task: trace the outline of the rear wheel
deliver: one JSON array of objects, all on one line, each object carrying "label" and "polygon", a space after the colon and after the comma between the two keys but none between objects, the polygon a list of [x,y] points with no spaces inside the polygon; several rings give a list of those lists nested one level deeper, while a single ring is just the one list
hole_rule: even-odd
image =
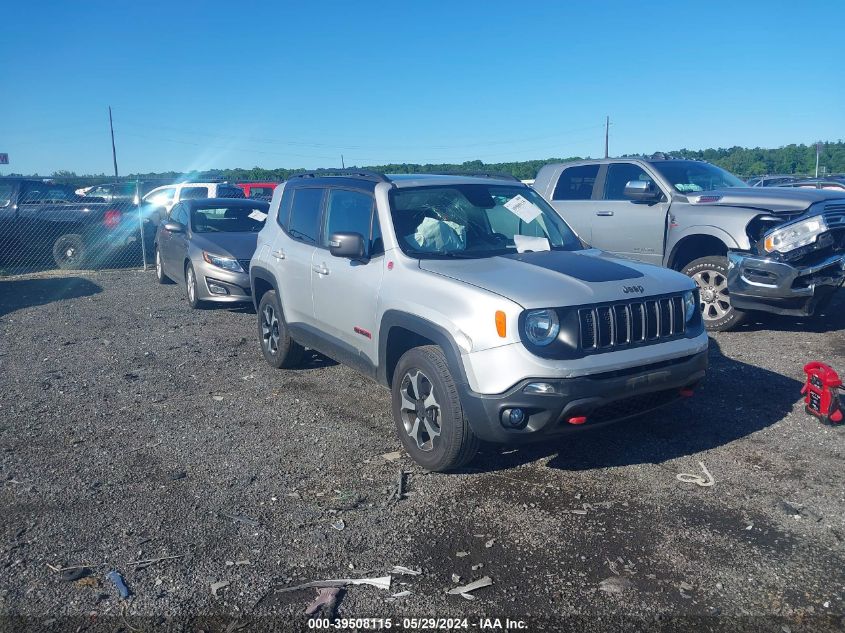
[{"label": "rear wheel", "polygon": [[726,257],[718,256],[710,256],[693,260],[681,271],[693,279],[699,287],[700,297],[700,306],[705,327],[709,331],[725,331],[735,328],[746,320],[747,314],[733,307],[727,285],[728,262]]},{"label": "rear wheel", "polygon": [[295,367],[301,364],[304,351],[302,346],[291,338],[284,318],[279,300],[276,292],[271,290],[263,293],[258,309],[258,335],[263,355],[268,364],[277,369]]},{"label": "rear wheel", "polygon": [[52,253],[54,261],[57,267],[61,269],[71,270],[82,268],[85,256],[85,244],[82,235],[78,234],[65,234],[58,237],[55,241],[52,248]]},{"label": "rear wheel", "polygon": [[479,449],[479,440],[473,433],[463,412],[458,391],[442,350],[436,346],[425,346],[409,350],[401,357],[395,369],[392,385],[392,412],[399,437],[408,454],[419,464],[428,470],[441,472],[456,469],[470,462]]}]

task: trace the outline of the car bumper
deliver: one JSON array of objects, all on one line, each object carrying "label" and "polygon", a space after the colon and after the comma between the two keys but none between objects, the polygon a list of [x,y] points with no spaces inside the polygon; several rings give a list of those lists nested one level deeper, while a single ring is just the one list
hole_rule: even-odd
[{"label": "car bumper", "polygon": [[[673,403],[688,395],[705,376],[708,360],[706,350],[688,356],[654,363],[649,365],[571,378],[532,378],[523,380],[503,394],[490,395],[478,394],[464,388],[461,394],[462,403],[474,433],[484,441],[507,444],[534,441],[566,434],[571,431],[601,426],[636,416]],[[503,414],[512,409],[521,409],[526,417],[522,428],[512,428],[502,421]],[[525,387],[533,383],[547,383],[555,390],[550,393],[525,393]],[[577,424],[569,421],[576,418]]]},{"label": "car bumper", "polygon": [[201,264],[194,262],[195,269],[198,281],[198,298],[203,301],[225,303],[252,302],[249,273],[233,273],[210,265],[202,260]]},{"label": "car bumper", "polygon": [[808,316],[813,314],[829,300],[845,279],[845,253],[836,253],[812,264],[798,265],[769,258],[740,252],[729,252],[728,286],[732,305],[741,310],[756,310],[785,315]]}]

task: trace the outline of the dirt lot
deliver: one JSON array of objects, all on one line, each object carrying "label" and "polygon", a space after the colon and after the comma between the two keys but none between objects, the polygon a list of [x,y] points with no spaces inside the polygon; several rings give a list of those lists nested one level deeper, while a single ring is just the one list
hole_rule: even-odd
[{"label": "dirt lot", "polygon": [[[179,286],[156,286],[152,272],[121,271],[0,281],[0,469],[5,540],[0,558],[0,608],[14,628],[71,628],[209,630],[308,629],[304,608],[316,594],[314,588],[280,594],[274,589],[325,578],[384,576],[396,565],[422,569],[421,575],[393,575],[390,591],[368,586],[349,587],[337,609],[341,618],[392,618],[393,629],[425,628],[403,617],[467,617],[469,630],[481,630],[480,616],[525,621],[530,630],[678,629],[841,630],[845,608],[844,428],[824,427],[805,415],[799,402],[803,363],[820,358],[845,371],[845,296],[825,319],[810,325],[775,318],[712,338],[710,377],[692,400],[653,417],[571,437],[559,444],[511,450],[489,448],[461,474],[425,474],[404,457],[393,463],[381,455],[400,449],[390,421],[388,391],[316,354],[302,370],[274,371],[260,358],[252,309],[190,311]],[[468,600],[444,591],[487,575],[494,582]],[[90,580],[64,582],[54,568],[85,564],[94,572]],[[677,482],[677,473],[701,473],[700,460],[714,476],[714,487]],[[124,602],[104,574],[119,569],[134,595]],[[392,500],[401,468],[406,472],[406,498]],[[134,561],[172,557],[143,567]],[[213,596],[211,585],[229,582]]]}]

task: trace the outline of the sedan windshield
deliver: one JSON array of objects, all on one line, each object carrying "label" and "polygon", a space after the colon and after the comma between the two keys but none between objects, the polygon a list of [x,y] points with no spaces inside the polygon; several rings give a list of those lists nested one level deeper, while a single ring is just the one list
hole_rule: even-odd
[{"label": "sedan windshield", "polygon": [[195,208],[191,213],[192,230],[197,233],[228,232],[257,232],[262,229],[267,216],[265,208],[242,206],[235,207],[211,208]]},{"label": "sedan windshield", "polygon": [[421,258],[456,257],[480,258],[517,252],[551,250],[579,250],[584,246],[571,229],[537,193],[529,187],[486,184],[457,184],[451,185],[391,189],[391,208],[394,227],[400,247],[408,255]]},{"label": "sedan windshield", "polygon": [[731,173],[717,166],[704,162],[681,160],[669,160],[652,162],[652,167],[658,171],[680,193],[694,193],[719,189],[750,186]]}]

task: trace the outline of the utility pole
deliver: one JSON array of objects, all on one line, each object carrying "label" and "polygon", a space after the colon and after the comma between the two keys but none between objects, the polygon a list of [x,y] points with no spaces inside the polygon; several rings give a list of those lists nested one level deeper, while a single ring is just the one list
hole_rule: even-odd
[{"label": "utility pole", "polygon": [[109,116],[111,136],[112,147],[113,157],[114,171],[115,179],[118,180],[118,169],[116,157],[116,150],[115,145],[113,125],[112,112],[111,106],[109,106]]},{"label": "utility pole", "polygon": [[343,169],[345,169],[345,164],[343,154],[341,154],[342,166]]},{"label": "utility pole", "polygon": [[815,177],[818,178],[819,172],[819,161],[822,144],[820,141],[816,143],[816,152],[815,173]]},{"label": "utility pole", "polygon": [[609,157],[609,115],[606,116],[605,135],[605,146],[604,157],[607,158]]}]

